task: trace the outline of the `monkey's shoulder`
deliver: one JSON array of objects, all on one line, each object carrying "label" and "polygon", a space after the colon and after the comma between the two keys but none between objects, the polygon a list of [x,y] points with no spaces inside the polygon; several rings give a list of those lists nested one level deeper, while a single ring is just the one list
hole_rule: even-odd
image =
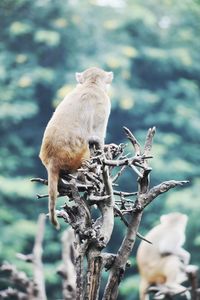
[{"label": "monkey's shoulder", "polygon": [[97,86],[90,86],[86,87],[82,86],[77,86],[74,90],[67,95],[65,97],[59,104],[56,109],[56,115],[59,110],[59,114],[62,114],[62,112],[68,110],[69,112],[72,111],[77,108],[81,105],[92,105],[90,106],[103,105],[110,106],[110,100],[107,94],[104,90]]},{"label": "monkey's shoulder", "polygon": [[109,98],[105,90],[100,87],[97,85],[90,85],[92,86],[83,87],[85,86],[77,87],[77,88],[75,92],[76,95],[77,93],[79,97],[79,101],[90,101],[90,100],[98,102],[104,102],[109,101]]}]

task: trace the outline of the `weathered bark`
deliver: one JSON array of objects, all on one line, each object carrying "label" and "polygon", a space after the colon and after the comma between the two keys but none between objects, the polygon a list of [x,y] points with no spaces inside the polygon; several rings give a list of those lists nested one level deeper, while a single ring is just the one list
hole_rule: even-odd
[{"label": "weathered bark", "polygon": [[[14,285],[14,286],[17,285],[18,287],[19,298],[24,296],[25,295],[31,299],[32,299],[33,293],[33,286],[34,284],[32,280],[23,272],[18,270],[15,266],[8,263],[4,263],[4,264],[0,266],[0,276],[5,279],[6,279]],[[7,293],[8,295],[13,294],[17,295],[17,290],[8,288],[7,290],[3,291],[0,292],[0,296],[1,296],[3,300],[4,298],[7,299],[6,297]]]},{"label": "weathered bark", "polygon": [[69,229],[65,230],[62,236],[62,264],[59,268],[57,272],[62,278],[63,292],[63,296],[64,300],[71,300],[75,299],[76,295],[76,277],[75,260],[77,255],[76,251],[74,247],[75,238],[74,231],[72,228],[67,228]]},{"label": "weathered bark", "polygon": [[94,248],[95,249],[90,249],[88,252],[88,263],[87,272],[86,287],[86,291],[85,295],[84,300],[97,300],[99,295],[100,284],[101,280],[101,274],[103,267],[103,259],[100,251]]},{"label": "weathered bark", "polygon": [[84,264],[84,260],[86,249],[86,245],[79,244],[77,251],[78,253],[76,259],[76,300],[82,300],[84,299],[85,289],[85,273]]}]

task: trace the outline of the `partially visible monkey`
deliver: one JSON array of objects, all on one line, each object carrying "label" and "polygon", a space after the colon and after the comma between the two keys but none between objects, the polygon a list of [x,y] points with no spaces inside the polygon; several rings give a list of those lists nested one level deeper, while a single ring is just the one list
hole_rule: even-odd
[{"label": "partially visible monkey", "polygon": [[188,265],[190,258],[190,254],[185,250],[182,247],[185,241],[185,230],[188,219],[186,215],[179,213],[169,213],[171,214],[163,215],[160,219],[161,223],[152,229],[145,237],[146,239],[151,241],[152,245],[145,243],[147,242],[142,241],[138,249],[137,256],[137,262],[141,276],[140,289],[140,300],[148,300],[150,297],[145,293],[150,285],[160,285],[164,284],[171,288],[184,290],[184,287],[179,284],[186,280],[186,276],[184,270],[185,266]]},{"label": "partially visible monkey", "polygon": [[59,228],[59,224],[56,217],[55,207],[57,196],[57,188],[59,175],[62,170],[72,173],[76,171],[82,164],[86,160],[90,158],[89,144],[94,143],[103,146],[111,106],[109,98],[107,94],[107,85],[111,83],[113,78],[113,72],[106,72],[101,69],[92,67],[86,70],[82,73],[76,73],[76,79],[79,83],[72,92],[66,96],[56,109],[45,130],[39,157],[46,168],[48,173],[49,207],[49,213],[51,221],[58,230]]}]

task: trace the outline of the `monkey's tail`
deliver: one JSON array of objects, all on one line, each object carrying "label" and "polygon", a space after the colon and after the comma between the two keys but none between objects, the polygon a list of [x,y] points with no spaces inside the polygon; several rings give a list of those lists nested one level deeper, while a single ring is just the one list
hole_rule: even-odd
[{"label": "monkey's tail", "polygon": [[58,193],[57,188],[59,176],[59,170],[56,168],[50,165],[48,169],[48,183],[49,201],[49,217],[51,222],[56,228],[58,231],[60,228],[60,226],[57,220],[55,208],[56,207],[57,193]]}]

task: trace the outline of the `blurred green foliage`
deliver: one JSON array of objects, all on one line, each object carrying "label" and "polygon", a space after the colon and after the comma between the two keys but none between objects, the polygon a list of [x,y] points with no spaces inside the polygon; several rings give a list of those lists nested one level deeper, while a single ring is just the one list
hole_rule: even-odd
[{"label": "blurred green foliage", "polygon": [[[192,263],[199,265],[200,257],[200,224],[199,220],[200,154],[199,150],[200,140],[200,39],[198,38],[200,30],[200,2],[192,0],[148,0],[114,0],[110,1],[100,0],[65,0],[0,0],[0,7],[0,144],[0,199],[1,203],[0,218],[1,231],[0,252],[1,261],[8,260],[31,274],[31,268],[15,258],[15,252],[29,253],[32,249],[38,213],[47,211],[47,200],[36,200],[35,194],[44,189],[29,182],[30,177],[46,177],[46,172],[38,158],[39,149],[44,129],[56,105],[75,85],[74,73],[90,66],[97,66],[114,71],[115,79],[110,92],[112,100],[112,112],[108,127],[107,142],[119,143],[124,141],[122,126],[127,126],[132,130],[142,144],[148,128],[155,125],[157,129],[153,150],[154,158],[151,163],[152,169],[152,184],[156,184],[163,180],[176,179],[188,179],[191,183],[186,187],[172,191],[156,200],[145,212],[140,231],[144,234],[157,223],[161,214],[177,210],[185,213],[190,217],[187,232],[186,248],[192,253]],[[60,260],[60,235],[48,223],[44,243],[44,257],[48,296],[50,300],[61,297],[60,288],[60,281],[56,274],[56,268]],[[133,267],[129,269],[121,287],[119,299],[137,299],[138,274],[134,257],[136,249],[133,251]],[[121,223],[117,222],[109,250],[116,251],[123,236],[124,229]],[[132,173],[128,172],[121,177],[121,184],[125,190],[133,191],[136,187]],[[59,205],[63,203],[65,199],[59,199]]]}]

